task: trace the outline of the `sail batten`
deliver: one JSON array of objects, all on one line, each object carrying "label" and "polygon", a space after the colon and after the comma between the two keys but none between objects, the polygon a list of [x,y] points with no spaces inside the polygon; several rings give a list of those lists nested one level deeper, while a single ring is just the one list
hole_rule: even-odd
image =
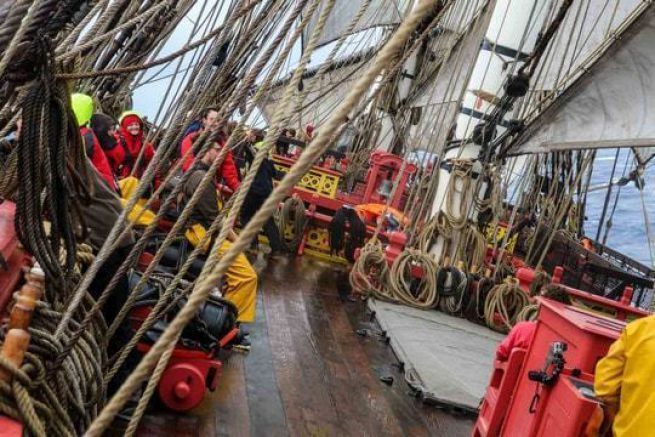
[{"label": "sail batten", "polygon": [[649,5],[644,7],[643,12],[629,24],[616,40],[588,69],[586,73],[579,78],[531,123],[523,134],[516,138],[510,148],[510,154],[540,153],[558,150],[615,147],[642,147],[655,146],[655,94],[655,85],[650,74],[655,68],[655,7]]}]

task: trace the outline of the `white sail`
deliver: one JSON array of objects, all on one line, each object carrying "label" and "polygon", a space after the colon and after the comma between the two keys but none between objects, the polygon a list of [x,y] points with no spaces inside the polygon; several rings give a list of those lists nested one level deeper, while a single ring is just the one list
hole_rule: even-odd
[{"label": "white sail", "polygon": [[[643,1],[641,0],[583,0],[573,4],[567,13],[557,35],[550,44],[547,53],[549,60],[543,64],[532,86],[539,90],[547,90],[560,89],[582,72],[578,67],[598,50],[613,39],[614,34]],[[551,18],[547,15],[548,9],[545,1],[537,12],[543,18]]]},{"label": "white sail", "polygon": [[[296,109],[291,116],[288,126],[301,127],[311,124],[319,128],[322,123],[331,113],[334,109],[346,96],[354,83],[362,72],[366,71],[368,63],[373,59],[374,49],[348,57],[333,61],[323,75],[316,75],[323,68],[323,64],[305,72],[302,80],[304,92],[304,97],[302,103],[296,98]],[[270,123],[284,91],[289,79],[287,78],[274,83],[271,87],[264,104],[259,106],[267,122]],[[296,92],[296,97],[301,93]]]},{"label": "white sail", "polygon": [[447,46],[442,45],[442,50],[446,50],[445,57],[442,61],[442,66],[432,83],[425,89],[419,92],[413,106],[422,108],[421,119],[419,123],[410,130],[411,144],[421,149],[435,149],[434,145],[438,145],[436,151],[445,143],[455,116],[460,107],[464,92],[469,80],[471,72],[480,51],[480,47],[488,27],[495,5],[495,0],[480,2],[479,9],[471,8],[472,13],[459,22],[457,26],[449,25],[443,26],[453,32],[443,36],[448,39]]},{"label": "white sail", "polygon": [[588,69],[587,73],[581,76],[530,124],[524,133],[515,140],[510,150],[512,154],[535,153],[569,149],[635,146],[655,146],[655,83],[652,79],[652,73],[655,69],[655,8],[651,3],[643,7],[644,12],[626,25],[619,37]]},{"label": "white sail", "polygon": [[[365,0],[336,0],[335,4],[328,18],[321,36],[319,39],[317,46],[321,46],[337,40],[345,33],[352,19],[357,13]],[[385,26],[396,26],[402,19],[397,0],[371,0],[370,4],[359,23],[355,27],[351,33],[353,34],[371,28]],[[325,5],[321,5],[315,13],[307,26],[303,31],[303,37],[304,41],[308,41],[316,25],[322,9]]]}]

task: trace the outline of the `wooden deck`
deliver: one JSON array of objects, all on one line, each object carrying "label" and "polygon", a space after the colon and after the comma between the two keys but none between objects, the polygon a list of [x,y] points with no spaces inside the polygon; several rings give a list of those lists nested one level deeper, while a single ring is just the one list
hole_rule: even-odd
[{"label": "wooden deck", "polygon": [[[338,295],[337,284],[344,279],[343,274],[306,257],[302,259],[280,260],[259,266],[261,282],[256,322],[251,328],[252,349],[248,355],[234,353],[226,364],[217,391],[208,394],[200,407],[186,415],[157,412],[145,416],[138,435],[216,436],[465,436],[470,434],[473,423],[470,419],[458,418],[413,398],[397,367],[393,354],[377,333],[377,326],[371,322],[364,302],[343,302]],[[392,386],[379,381],[381,376],[393,376]],[[370,335],[362,336],[355,333],[360,328],[367,328]]]}]

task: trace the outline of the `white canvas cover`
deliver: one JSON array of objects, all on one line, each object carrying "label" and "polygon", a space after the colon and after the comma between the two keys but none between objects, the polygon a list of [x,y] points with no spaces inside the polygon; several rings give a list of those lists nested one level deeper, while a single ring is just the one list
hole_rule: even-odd
[{"label": "white canvas cover", "polygon": [[492,371],[496,348],[505,336],[483,326],[433,310],[422,310],[369,299],[369,308],[373,311],[380,326],[390,339],[390,344],[399,360],[404,363],[405,374],[415,388],[421,391],[425,399],[451,405],[476,412],[480,401],[484,395]]},{"label": "white canvas cover", "polygon": [[515,140],[510,150],[511,154],[537,153],[569,149],[636,146],[655,146],[655,82],[652,77],[655,72],[655,6],[648,4],[641,15],[625,27],[620,36],[589,68],[587,73],[581,76],[530,124],[525,132]]}]

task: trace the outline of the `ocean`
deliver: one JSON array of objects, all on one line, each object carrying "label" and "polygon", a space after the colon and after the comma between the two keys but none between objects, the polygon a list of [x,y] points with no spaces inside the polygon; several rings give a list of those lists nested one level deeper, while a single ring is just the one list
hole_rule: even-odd
[{"label": "ocean", "polygon": [[[652,268],[654,263],[651,257],[642,202],[639,189],[632,182],[621,188],[613,186],[605,222],[609,218],[618,192],[618,201],[612,219],[613,224],[609,232],[606,245]],[[607,189],[602,189],[588,193],[586,219],[584,228],[587,235],[595,239],[605,200]],[[591,183],[592,187],[608,183],[615,161],[616,149],[604,149],[598,151],[592,174]],[[648,167],[644,175],[645,185],[643,193],[651,233],[655,233],[655,175],[652,168]],[[627,176],[635,167],[635,162],[632,151],[628,149],[622,149],[616,162],[615,181],[623,176]],[[601,241],[605,231],[604,226],[601,235]],[[655,234],[650,236],[655,240]]]}]

